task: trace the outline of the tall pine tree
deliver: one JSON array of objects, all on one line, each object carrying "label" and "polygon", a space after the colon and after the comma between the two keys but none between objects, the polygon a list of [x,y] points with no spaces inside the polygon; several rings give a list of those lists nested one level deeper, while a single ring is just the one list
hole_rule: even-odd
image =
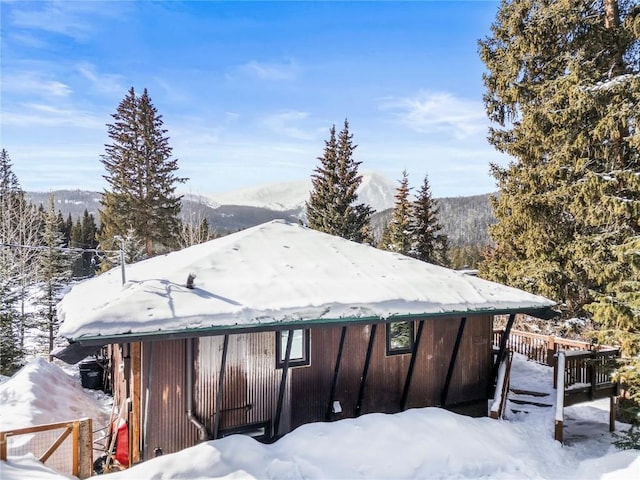
[{"label": "tall pine tree", "polygon": [[[25,195],[19,184],[17,177],[12,170],[12,165],[8,152],[2,148],[0,152],[0,242],[2,246],[0,253],[2,291],[7,295],[2,298],[5,324],[7,331],[3,333],[14,338],[17,343],[14,351],[18,364],[25,351],[25,332],[31,325],[31,313],[27,307],[29,288],[36,280],[36,269],[37,247],[40,243],[40,220],[36,207],[26,200]],[[8,331],[11,322],[11,332]]]},{"label": "tall pine tree", "polygon": [[410,192],[407,172],[403,171],[401,179],[395,193],[395,202],[390,221],[385,225],[382,236],[380,248],[391,251],[407,255],[411,253],[413,241],[412,222],[412,206],[409,198]]},{"label": "tall pine tree", "polygon": [[[640,7],[635,0],[504,0],[492,28],[492,35],[480,43],[481,56],[487,67],[485,103],[489,117],[496,126],[490,132],[490,140],[497,149],[510,155],[514,160],[506,167],[491,167],[500,187],[500,195],[492,200],[498,223],[490,230],[497,247],[483,264],[481,274],[558,300],[567,316],[591,314],[600,327],[601,340],[620,344],[626,357],[640,353],[640,271],[637,252],[640,226]],[[640,392],[637,382],[630,391]]]},{"label": "tall pine tree", "polygon": [[357,146],[353,144],[353,136],[349,131],[349,122],[345,119],[343,130],[336,136],[335,125],[331,127],[329,139],[325,141],[324,155],[318,158],[320,165],[316,168],[312,177],[312,189],[309,199],[306,203],[306,213],[308,225],[314,229],[361,243],[373,241],[370,229],[370,218],[374,211],[370,206],[363,204],[357,204],[357,190],[362,181],[362,176],[358,174],[358,168],[361,162],[354,161],[353,153]]},{"label": "tall pine tree", "polygon": [[448,237],[442,232],[443,228],[438,219],[439,209],[435,201],[432,197],[427,174],[425,175],[424,180],[412,209],[412,223],[411,227],[412,239],[411,255],[423,261],[443,266],[448,266],[449,262],[448,257]]},{"label": "tall pine tree", "polygon": [[187,180],[176,176],[178,160],[170,157],[172,152],[161,117],[153,105],[146,89],[141,96],[136,96],[133,86],[113,114],[114,123],[108,125],[108,133],[111,143],[106,145],[101,160],[107,172],[105,176],[110,188],[104,192],[101,202],[103,208],[100,212],[102,227],[100,241],[103,248],[115,248],[114,237],[118,235],[124,237],[131,228],[135,231],[135,236],[142,239],[147,257],[157,252],[176,247],[178,242],[180,202],[181,197],[175,194],[176,185]]},{"label": "tall pine tree", "polygon": [[50,194],[49,208],[44,215],[42,241],[44,248],[39,251],[38,264],[38,277],[41,287],[37,298],[38,310],[38,324],[40,331],[44,333],[46,353],[50,353],[54,347],[54,343],[59,327],[59,322],[56,305],[61,299],[64,288],[69,284],[71,275],[71,259],[68,253],[63,248],[65,243],[64,224],[60,226],[60,214],[56,215],[54,197]]},{"label": "tall pine tree", "polygon": [[14,252],[16,247],[12,246],[15,239],[16,220],[14,216],[19,202],[23,200],[23,195],[16,176],[11,169],[12,165],[7,151],[3,149],[0,153],[0,375],[11,375],[21,366],[24,355],[24,350],[20,348],[19,335],[18,293],[19,289],[16,279],[17,271]]},{"label": "tall pine tree", "polygon": [[[617,247],[638,233],[638,145],[637,140],[639,79],[637,58],[638,34],[631,26],[638,20],[638,8],[631,9],[631,2],[570,0],[565,1],[513,0],[502,3],[490,37],[480,43],[482,59],[487,66],[485,103],[489,117],[497,126],[490,131],[490,142],[515,159],[507,167],[491,166],[500,188],[500,195],[492,200],[498,223],[490,230],[497,247],[483,267],[484,274],[498,280],[546,295],[559,301],[568,315],[577,315],[609,288],[613,279],[627,274],[629,269],[616,256]],[[618,21],[611,20],[610,10],[616,10]],[[624,61],[636,55],[634,64]]]}]

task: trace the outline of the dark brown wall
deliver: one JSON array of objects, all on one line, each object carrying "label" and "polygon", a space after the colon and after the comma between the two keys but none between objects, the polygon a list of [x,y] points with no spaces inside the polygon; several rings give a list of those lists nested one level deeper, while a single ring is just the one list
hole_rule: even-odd
[{"label": "dark brown wall", "polygon": [[[144,369],[142,375],[143,411],[146,403],[146,388],[149,387],[148,415],[141,411],[146,459],[157,446],[167,454],[195,444],[199,438],[197,428],[186,418],[186,371],[185,366],[186,340],[145,342],[142,351]],[[282,370],[275,368],[275,332],[230,335],[220,418],[220,430],[253,423],[274,422]],[[317,421],[324,421],[329,401],[329,395],[342,327],[324,327],[311,330],[311,361],[309,366],[291,368],[287,379],[279,433],[285,433],[302,424]],[[439,405],[441,394],[461,317],[426,319],[406,408]],[[448,397],[447,404],[486,400],[486,388],[491,369],[491,315],[468,317]],[[411,354],[386,356],[386,329],[384,324],[378,324],[361,413],[382,412],[391,413],[400,411],[400,403]],[[194,413],[212,434],[215,424],[216,400],[224,337],[204,337],[194,340]],[[335,399],[341,402],[343,413],[330,416],[332,420],[354,416],[367,348],[372,327],[368,325],[348,326]]]},{"label": "dark brown wall", "polygon": [[[142,431],[145,460],[151,458],[155,449],[160,448],[165,454],[175,452],[198,443],[199,433],[197,429],[188,419],[186,415],[186,371],[185,366],[186,340],[172,340],[168,341],[144,342],[142,351],[144,368],[143,373]],[[147,399],[147,385],[149,389],[148,410],[146,406]]]},{"label": "dark brown wall", "polygon": [[[337,355],[341,331],[341,327],[317,329],[311,331],[311,366],[294,368],[292,372],[292,427],[313,421],[324,420],[329,401],[330,387]],[[439,405],[461,318],[426,319],[407,402],[407,408]],[[491,316],[474,316],[467,319],[447,399],[448,404],[486,399],[486,389],[491,369]],[[393,413],[400,411],[402,394],[407,375],[411,354],[386,356],[386,329],[384,324],[380,324],[377,329],[373,351],[366,382],[361,414],[375,412]],[[343,413],[331,415],[331,419],[348,418],[354,416],[371,328],[367,326],[348,326],[336,391],[335,400],[340,401]],[[413,331],[419,330],[417,320]]]}]

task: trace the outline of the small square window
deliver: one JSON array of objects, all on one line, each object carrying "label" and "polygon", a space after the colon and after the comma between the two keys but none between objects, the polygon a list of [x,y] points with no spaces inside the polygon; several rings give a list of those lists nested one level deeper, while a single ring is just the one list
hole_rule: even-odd
[{"label": "small square window", "polygon": [[412,352],[414,339],[414,326],[413,322],[396,322],[392,323],[388,323],[386,327],[386,351],[387,355],[404,354]]},{"label": "small square window", "polygon": [[283,368],[285,359],[287,343],[289,333],[293,331],[293,336],[290,355],[289,366],[302,366],[310,364],[310,358],[309,354],[310,340],[309,330],[298,329],[290,331],[286,330],[276,332],[276,368]]}]

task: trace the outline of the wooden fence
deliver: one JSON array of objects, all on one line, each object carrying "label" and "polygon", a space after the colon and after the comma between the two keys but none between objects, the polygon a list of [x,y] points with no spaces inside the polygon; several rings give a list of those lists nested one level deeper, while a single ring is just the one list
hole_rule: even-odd
[{"label": "wooden fence", "polygon": [[[560,350],[570,351],[585,350],[594,350],[611,349],[611,347],[600,346],[586,341],[573,340],[551,335],[544,335],[515,330],[511,330],[508,341],[507,346],[511,351],[525,355],[530,359],[542,364],[554,367],[556,354]],[[504,329],[494,329],[493,334],[493,344],[497,346],[500,342],[504,333]]]},{"label": "wooden fence", "polygon": [[[9,443],[13,438],[22,437],[19,442],[16,438],[16,443],[24,443],[28,452],[34,453],[41,463],[46,463],[56,453],[67,458],[68,468],[55,467],[63,473],[69,473],[81,479],[87,478],[93,474],[93,443],[92,420],[88,418],[78,420],[35,426],[7,431],[0,431],[0,460],[7,461],[9,452],[14,454],[23,454],[22,450],[17,453],[19,447],[13,448]],[[62,431],[49,446],[45,447],[49,441],[51,432],[56,434],[55,430]],[[47,438],[46,443],[38,442],[43,436]],[[68,437],[71,437],[71,446],[68,448]],[[64,444],[67,448],[61,448]]]},{"label": "wooden fence", "polygon": [[[613,362],[619,358],[619,348],[597,351],[581,351],[566,352],[564,383],[566,394],[565,406],[585,401],[589,401],[610,396],[617,395],[617,384],[612,380]],[[554,387],[557,387],[557,381],[558,375],[554,373]]]}]

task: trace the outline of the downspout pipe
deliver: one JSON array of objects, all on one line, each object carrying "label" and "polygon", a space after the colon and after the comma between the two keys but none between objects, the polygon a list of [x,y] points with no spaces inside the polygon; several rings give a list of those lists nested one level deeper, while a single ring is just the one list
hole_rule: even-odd
[{"label": "downspout pipe", "polygon": [[200,441],[207,441],[210,439],[210,435],[205,425],[197,419],[193,411],[193,371],[194,367],[193,362],[193,339],[186,339],[186,363],[185,367],[186,371],[186,413],[187,417],[198,429],[200,433]]}]

